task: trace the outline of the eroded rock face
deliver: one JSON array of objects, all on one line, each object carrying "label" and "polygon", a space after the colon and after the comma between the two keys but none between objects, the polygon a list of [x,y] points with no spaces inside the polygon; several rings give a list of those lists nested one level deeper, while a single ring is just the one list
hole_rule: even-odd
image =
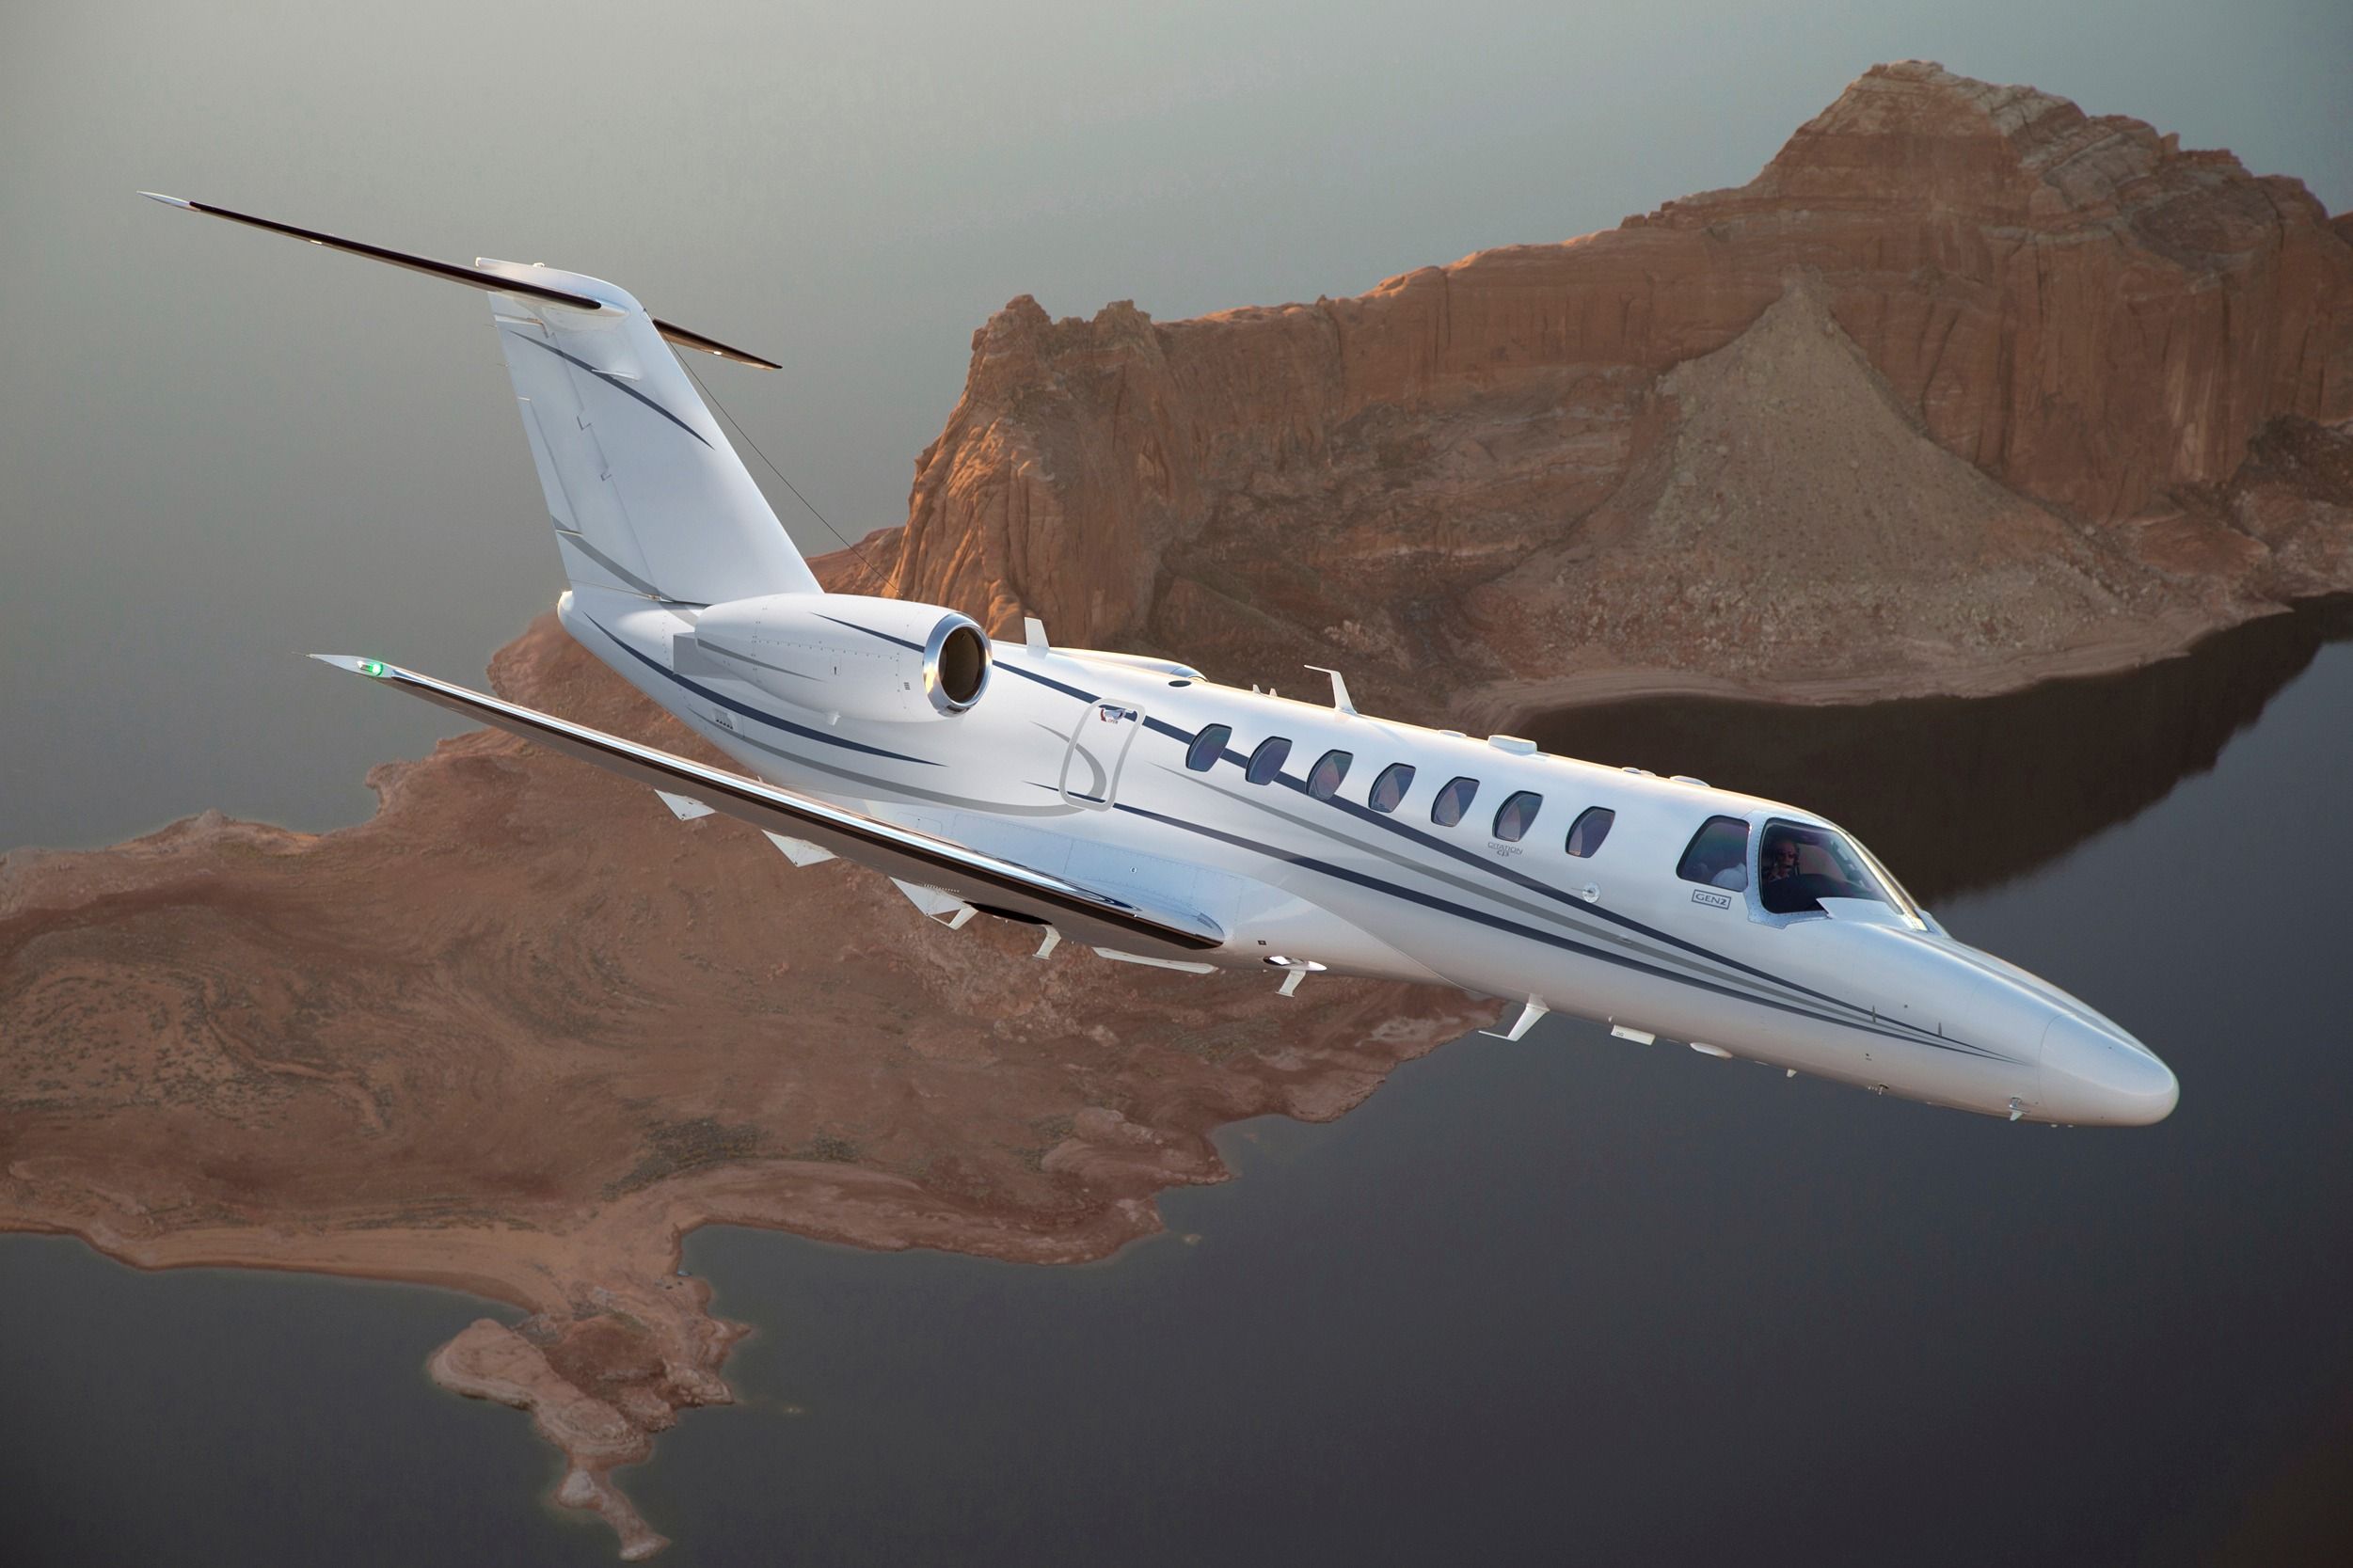
[{"label": "eroded rock face", "polygon": [[[1403,716],[1481,715],[1490,726],[1617,685],[1771,685],[1783,696],[1990,689],[2181,647],[2200,632],[2353,578],[2353,246],[2297,186],[2042,95],[1905,64],[1868,72],[1744,188],[1687,198],[1600,236],[1489,252],[1395,277],[1364,296],[1155,325],[1128,304],[1059,324],[1018,299],[978,334],[965,396],[920,467],[890,586],[1014,630],[1026,610],[1067,644],[1169,650],[1247,681],[1343,665],[1366,705]],[[1341,1115],[1399,1062],[1493,1015],[1448,992],[1319,979],[1296,1002],[1245,978],[1194,980],[1064,953],[1032,964],[1030,932],[927,927],[885,881],[835,862],[796,873],[739,824],[674,821],[648,792],[487,733],[376,772],[377,817],[326,836],[201,816],[113,850],[0,861],[0,1227],[70,1230],[135,1263],[243,1263],[430,1281],[513,1304],[518,1323],[477,1323],[434,1357],[448,1386],[523,1407],[573,1461],[558,1500],[602,1513],[635,1556],[661,1544],[610,1481],[685,1409],[728,1397],[718,1370],[739,1333],[676,1268],[679,1235],[710,1221],[763,1225],[873,1247],[929,1245],[1045,1262],[1097,1257],[1156,1227],[1153,1194],[1222,1175],[1208,1130],[1251,1114]],[[544,620],[499,657],[493,685],[517,701],[690,753],[692,737]],[[868,587],[837,557],[829,581]]]},{"label": "eroded rock face", "polygon": [[[1654,684],[1835,684],[1837,662],[1876,673],[1878,692],[1999,689],[2051,671],[2135,662],[2288,598],[2345,588],[2353,493],[2306,465],[2292,501],[2250,502],[2234,487],[2252,450],[2288,448],[2353,416],[2353,245],[2295,180],[2252,177],[2229,153],[2186,151],[2145,124],[1908,62],[1868,71],[1744,187],[1695,196],[1566,245],[1509,246],[1393,277],[1366,295],[1154,324],[1126,302],[1060,323],[1018,298],[977,334],[965,395],[919,464],[894,591],[953,604],[1009,632],[1026,610],[1071,645],[1153,646],[1212,661],[1228,677],[1293,679],[1296,663],[1342,663],[1391,712],[1510,718],[1573,675],[1647,671]],[[2295,525],[2293,543],[2240,527],[2248,505]],[[1821,607],[1861,585],[1881,601],[1833,620]]]}]

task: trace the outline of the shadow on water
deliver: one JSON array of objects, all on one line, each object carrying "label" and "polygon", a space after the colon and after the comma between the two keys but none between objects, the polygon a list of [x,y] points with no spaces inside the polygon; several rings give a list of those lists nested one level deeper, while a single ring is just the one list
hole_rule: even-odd
[{"label": "shadow on water", "polygon": [[2353,635],[2353,598],[2339,598],[2244,625],[2206,639],[2186,655],[2122,674],[2054,681],[2002,697],[1916,699],[1857,705],[1800,706],[1723,698],[1641,698],[1559,711],[1522,723],[1522,732],[1553,753],[1682,774],[1818,811],[1859,835],[1917,897],[1932,902],[1997,885],[2032,871],[2163,799],[2184,779],[2209,770],[2228,739],[2250,725],[2326,643]]}]

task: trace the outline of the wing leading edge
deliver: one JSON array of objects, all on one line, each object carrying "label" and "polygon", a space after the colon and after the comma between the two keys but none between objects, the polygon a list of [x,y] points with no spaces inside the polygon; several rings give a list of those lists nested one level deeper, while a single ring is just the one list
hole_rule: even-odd
[{"label": "wing leading edge", "polygon": [[716,768],[392,665],[348,656],[312,655],[318,659],[650,787],[846,857],[893,877],[943,888],[984,910],[1054,927],[1072,938],[1150,953],[1200,953],[1222,945],[1225,933],[1204,914],[1172,908],[1150,908],[1082,886],[1055,876],[732,772]]}]

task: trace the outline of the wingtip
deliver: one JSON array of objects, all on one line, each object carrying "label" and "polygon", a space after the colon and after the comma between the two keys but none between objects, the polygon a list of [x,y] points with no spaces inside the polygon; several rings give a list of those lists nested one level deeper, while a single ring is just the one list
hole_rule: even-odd
[{"label": "wingtip", "polygon": [[142,191],[137,193],[150,199],[185,210],[193,210],[194,204],[187,199],[152,191]]},{"label": "wingtip", "polygon": [[378,678],[389,672],[389,667],[381,661],[352,656],[330,654],[311,654],[307,657],[334,668]]}]

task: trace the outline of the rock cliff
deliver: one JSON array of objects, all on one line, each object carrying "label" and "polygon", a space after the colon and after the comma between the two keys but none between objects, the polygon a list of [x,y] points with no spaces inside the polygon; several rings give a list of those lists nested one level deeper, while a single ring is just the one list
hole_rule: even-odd
[{"label": "rock cliff", "polygon": [[941,436],[919,459],[892,591],[961,606],[1003,631],[1033,612],[1065,643],[1179,650],[1228,678],[1292,680],[1300,662],[1338,664],[1390,711],[1509,721],[1596,684],[1743,685],[1815,696],[2004,689],[2050,673],[2132,664],[2280,603],[2352,585],[2353,244],[2297,181],[2250,175],[2229,152],[2185,150],[2146,124],[1909,61],[1868,71],[1741,188],[1695,195],[1566,244],[1510,246],[1392,277],[1365,295],[1156,324],[1127,302],[1058,323],[1024,296],[977,332],[967,385]]}]

